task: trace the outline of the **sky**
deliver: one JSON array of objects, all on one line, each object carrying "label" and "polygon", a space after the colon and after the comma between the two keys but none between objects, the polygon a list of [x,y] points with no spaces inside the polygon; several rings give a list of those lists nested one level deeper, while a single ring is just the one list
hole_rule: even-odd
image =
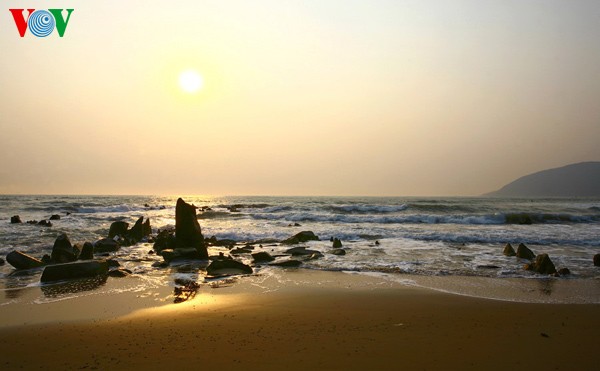
[{"label": "sky", "polygon": [[[0,20],[0,194],[127,194],[471,196],[492,191],[528,173],[578,162],[600,160],[600,1],[575,0],[392,0],[216,1],[4,0]],[[9,8],[46,8],[74,8],[64,36],[36,37],[29,32],[21,39]],[[177,83],[181,71],[196,70],[204,80],[203,89],[187,94]]]}]

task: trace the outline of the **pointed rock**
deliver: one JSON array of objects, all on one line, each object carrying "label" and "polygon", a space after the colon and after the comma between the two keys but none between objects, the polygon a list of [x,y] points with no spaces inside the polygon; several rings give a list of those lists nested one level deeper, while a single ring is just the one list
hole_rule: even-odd
[{"label": "pointed rock", "polygon": [[65,263],[72,262],[77,260],[78,254],[78,250],[73,247],[67,235],[63,233],[64,234],[59,235],[55,241],[51,254],[51,258],[52,262],[57,263]]},{"label": "pointed rock", "polygon": [[287,244],[296,244],[309,241],[318,241],[319,237],[315,235],[312,231],[302,231],[291,237],[283,241],[282,242],[282,243]]},{"label": "pointed rock", "polygon": [[526,265],[526,269],[534,271],[541,274],[553,274],[557,272],[555,267],[553,263],[547,254],[539,254],[536,258],[534,263]]},{"label": "pointed rock", "polygon": [[506,257],[507,256],[511,257],[516,255],[516,253],[514,249],[510,243],[507,243],[504,248],[503,253]]},{"label": "pointed rock", "polygon": [[196,206],[188,204],[181,198],[178,198],[176,206],[176,227],[175,238],[177,247],[183,248],[190,247],[196,248],[202,258],[208,258],[208,253],[205,245],[203,236],[201,232],[201,228],[198,222],[196,214]]},{"label": "pointed rock", "polygon": [[109,231],[108,238],[112,239],[116,236],[125,237],[128,231],[129,223],[122,221],[116,221],[111,224]]},{"label": "pointed rock", "polygon": [[525,244],[521,243],[518,246],[516,254],[517,257],[520,258],[531,260],[535,259],[535,255]]}]

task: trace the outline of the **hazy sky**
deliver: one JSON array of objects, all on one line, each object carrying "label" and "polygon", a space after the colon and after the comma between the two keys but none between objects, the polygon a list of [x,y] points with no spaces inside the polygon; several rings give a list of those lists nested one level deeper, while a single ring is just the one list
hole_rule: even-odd
[{"label": "hazy sky", "polygon": [[[527,173],[580,161],[600,160],[600,1],[554,0],[414,0],[215,1],[5,0],[0,15],[0,193],[363,195],[476,195],[491,191]],[[48,9],[57,7],[75,8],[63,39],[55,33],[45,38],[20,37],[8,8]],[[206,87],[195,95],[183,92],[176,82],[181,71],[192,68],[203,75]]]}]

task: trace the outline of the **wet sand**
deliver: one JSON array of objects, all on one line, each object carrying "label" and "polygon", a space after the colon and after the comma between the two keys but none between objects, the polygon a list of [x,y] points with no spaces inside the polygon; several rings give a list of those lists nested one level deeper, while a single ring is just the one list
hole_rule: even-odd
[{"label": "wet sand", "polygon": [[[591,370],[597,367],[596,355],[600,337],[600,304],[529,304],[466,297],[341,273],[300,271],[267,278],[242,279],[230,286],[214,289],[203,287],[193,301],[137,311],[128,315],[106,319],[89,318],[75,322],[63,322],[69,311],[92,311],[84,301],[59,302],[40,307],[42,312],[52,306],[55,315],[49,323],[0,327],[0,368],[4,370],[21,369],[90,369],[111,370],[176,368],[181,369],[233,369],[238,367],[261,370],[340,369],[384,370],[393,369],[428,370],[432,369],[481,370],[526,369]],[[123,298],[99,297],[105,309],[112,300],[119,305]]]}]

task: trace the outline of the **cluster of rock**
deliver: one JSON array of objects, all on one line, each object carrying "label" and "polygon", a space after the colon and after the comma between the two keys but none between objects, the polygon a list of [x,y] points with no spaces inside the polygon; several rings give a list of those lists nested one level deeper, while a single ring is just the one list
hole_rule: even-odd
[{"label": "cluster of rock", "polygon": [[511,244],[507,242],[502,253],[507,256],[515,256],[522,259],[530,260],[531,262],[524,265],[524,269],[541,274],[559,276],[565,276],[570,274],[570,270],[565,267],[557,270],[549,255],[544,253],[537,255],[524,244],[520,243],[515,251]]}]

